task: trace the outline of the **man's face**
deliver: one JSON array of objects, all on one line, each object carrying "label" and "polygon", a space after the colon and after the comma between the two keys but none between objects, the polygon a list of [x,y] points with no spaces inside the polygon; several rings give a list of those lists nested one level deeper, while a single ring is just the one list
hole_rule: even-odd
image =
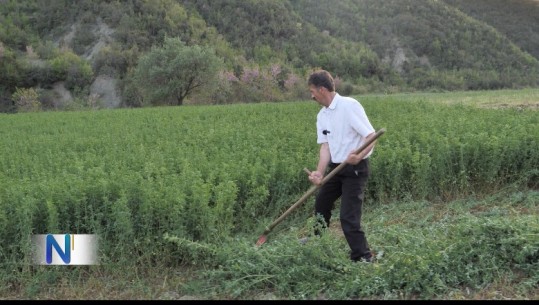
[{"label": "man's face", "polygon": [[313,85],[310,85],[309,88],[311,94],[311,98],[316,101],[320,103],[321,103],[322,99],[322,93],[323,87],[317,87]]}]

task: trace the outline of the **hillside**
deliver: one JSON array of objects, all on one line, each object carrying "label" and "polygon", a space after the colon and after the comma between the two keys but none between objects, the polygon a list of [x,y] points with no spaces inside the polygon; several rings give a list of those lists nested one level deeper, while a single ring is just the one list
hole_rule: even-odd
[{"label": "hillside", "polygon": [[[324,2],[319,4],[314,0],[294,1],[297,5],[297,11],[305,19],[317,25],[318,29],[325,29],[341,39],[367,42],[380,58],[392,62],[392,68],[400,70],[404,68],[410,71],[416,67],[426,65],[439,70],[460,70],[468,68],[482,71],[495,70],[501,67],[510,67],[523,70],[527,65],[536,61],[522,53],[514,43],[487,25],[469,17],[439,1],[425,1],[405,0],[380,2],[375,0]],[[399,59],[399,53],[404,53],[403,59]]]},{"label": "hillside", "polygon": [[505,35],[514,43],[524,51],[529,53],[536,58],[539,58],[539,1],[535,0],[514,0],[509,3],[503,0],[476,0],[472,1],[458,0],[445,0],[443,1],[457,8],[468,15],[476,19],[486,23]]},{"label": "hillside", "polygon": [[[133,72],[142,56],[163,43],[165,37],[178,37],[189,46],[200,45],[211,49],[226,63],[219,95],[191,96],[190,104],[249,102],[262,100],[275,101],[305,98],[304,80],[308,71],[319,67],[332,71],[338,78],[338,88],[343,94],[427,90],[468,90],[533,87],[539,86],[539,61],[537,57],[537,23],[533,13],[537,7],[533,1],[521,1],[510,10],[503,9],[499,1],[476,1],[474,7],[462,1],[404,0],[345,0],[330,2],[308,0],[258,1],[230,0],[226,1],[194,0],[69,1],[65,0],[25,1],[3,0],[0,9],[0,59],[0,111],[6,112],[21,110],[14,98],[17,88],[33,88],[36,92],[20,91],[16,97],[37,96],[38,109],[76,109],[88,107],[134,107],[146,105],[133,84]],[[246,83],[242,77],[250,73],[260,73],[261,77]],[[513,23],[492,22],[497,17],[506,13]],[[473,14],[478,8],[484,15]],[[522,39],[525,28],[527,39]]]}]

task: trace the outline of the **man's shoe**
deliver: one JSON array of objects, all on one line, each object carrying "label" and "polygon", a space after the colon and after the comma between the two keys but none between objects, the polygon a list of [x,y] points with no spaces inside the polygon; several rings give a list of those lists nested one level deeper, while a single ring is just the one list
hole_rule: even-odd
[{"label": "man's shoe", "polygon": [[354,262],[358,262],[373,263],[374,261],[374,257],[372,253],[370,253],[362,257],[357,259],[353,259]]},{"label": "man's shoe", "polygon": [[360,260],[361,262],[372,263],[374,260],[374,258],[371,254],[370,256],[361,258]]}]

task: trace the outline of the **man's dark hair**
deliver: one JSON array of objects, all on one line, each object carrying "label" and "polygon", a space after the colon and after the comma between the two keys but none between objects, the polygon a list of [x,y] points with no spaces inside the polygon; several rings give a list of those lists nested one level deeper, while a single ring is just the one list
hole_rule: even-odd
[{"label": "man's dark hair", "polygon": [[324,70],[318,70],[311,74],[308,80],[308,84],[309,86],[313,85],[316,87],[324,87],[330,92],[331,92],[335,91],[335,87],[334,80],[330,73]]}]

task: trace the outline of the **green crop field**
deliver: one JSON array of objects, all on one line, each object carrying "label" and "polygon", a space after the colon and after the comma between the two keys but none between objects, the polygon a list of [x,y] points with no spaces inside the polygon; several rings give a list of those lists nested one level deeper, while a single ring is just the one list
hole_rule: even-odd
[{"label": "green crop field", "polygon": [[[358,96],[376,130],[386,128],[371,158],[371,173],[366,192],[363,225],[377,259],[375,264],[349,263],[347,246],[340,232],[337,215],[327,234],[302,246],[296,239],[311,234],[313,199],[309,199],[274,229],[263,246],[254,246],[265,227],[278,217],[310,187],[302,168],[315,168],[318,158],[315,122],[319,106],[314,101],[62,112],[0,114],[0,264],[0,299],[406,299],[538,299],[539,291],[539,90],[509,90],[501,91]],[[99,238],[99,266],[39,266],[31,264],[30,236],[49,233],[96,234]]]}]

